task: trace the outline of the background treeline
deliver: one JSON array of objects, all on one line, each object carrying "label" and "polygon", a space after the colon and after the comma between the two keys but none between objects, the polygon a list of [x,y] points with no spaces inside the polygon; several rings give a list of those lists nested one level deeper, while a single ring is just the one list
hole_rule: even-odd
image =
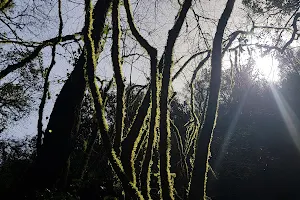
[{"label": "background treeline", "polygon": [[[298,192],[300,179],[298,174],[300,166],[299,151],[296,144],[297,138],[291,136],[285,120],[293,120],[294,125],[298,127],[297,120],[300,113],[298,108],[300,84],[300,65],[296,62],[291,62],[297,55],[297,51],[290,51],[288,57],[284,56],[280,57],[281,80],[277,83],[270,83],[262,78],[256,78],[253,73],[254,62],[250,60],[247,65],[239,66],[239,72],[232,76],[231,69],[225,70],[222,82],[221,101],[217,125],[215,131],[210,162],[211,169],[209,173],[208,188],[208,196],[214,199],[292,199],[299,196]],[[86,199],[102,199],[109,196],[118,197],[122,196],[122,188],[110,166],[107,156],[103,154],[104,150],[101,140],[98,136],[95,121],[91,107],[91,99],[89,95],[85,95],[82,109],[81,122],[78,134],[74,139],[74,149],[70,159],[70,169],[68,180],[67,194],[63,191],[45,191],[40,194],[40,199],[66,198],[71,199],[81,198]],[[22,140],[1,140],[1,156],[0,187],[2,196],[20,179],[33,161],[35,150],[35,138],[26,138]],[[187,97],[174,98],[171,103],[171,115],[173,120],[172,131],[172,142],[171,169],[172,173],[176,173],[175,186],[178,197],[183,198],[185,188],[183,184],[185,179],[182,157],[183,152],[188,148],[186,133],[189,128],[189,94],[186,90],[178,95]],[[125,122],[125,128],[129,126],[131,120],[142,99],[145,89],[137,84],[126,89],[127,99],[126,104],[128,121]],[[208,69],[203,69],[203,74],[195,84],[196,114],[201,118],[207,93]],[[111,130],[113,127],[116,102],[116,92],[110,92],[107,101],[108,106],[107,111]],[[294,113],[292,117],[284,116],[280,111],[281,105],[285,110],[287,104]],[[142,159],[144,155],[143,143],[141,144],[138,159]],[[274,95],[274,89],[282,99],[278,103]],[[157,192],[154,185],[153,192]],[[190,159],[189,155],[186,159]]]}]

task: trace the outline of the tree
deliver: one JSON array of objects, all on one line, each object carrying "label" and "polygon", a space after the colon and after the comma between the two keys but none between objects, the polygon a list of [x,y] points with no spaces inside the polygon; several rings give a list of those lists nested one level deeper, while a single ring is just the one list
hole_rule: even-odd
[{"label": "tree", "polygon": [[[231,94],[229,89],[234,84],[221,85],[222,75],[222,59],[235,51],[235,69],[241,79],[249,81],[238,69],[237,64],[238,56],[253,52],[252,46],[259,48],[267,53],[271,51],[284,51],[295,38],[296,23],[298,16],[294,17],[292,38],[285,43],[281,38],[267,45],[260,40],[249,41],[253,35],[259,39],[266,30],[286,30],[287,25],[281,29],[263,23],[256,24],[252,14],[247,15],[253,24],[239,25],[245,29],[231,30],[229,23],[235,0],[228,0],[216,27],[216,34],[212,36],[202,29],[203,24],[215,25],[216,20],[199,14],[198,6],[202,3],[189,0],[170,2],[171,7],[176,4],[174,11],[175,20],[173,20],[166,35],[166,45],[162,48],[153,42],[151,25],[146,31],[133,10],[139,10],[139,4],[130,3],[128,0],[124,0],[125,17],[120,11],[121,3],[117,0],[97,0],[93,7],[91,1],[86,0],[84,4],[84,24],[81,32],[63,36],[67,26],[64,17],[63,2],[58,0],[55,18],[57,29],[54,37],[38,42],[25,42],[18,37],[18,33],[11,32],[11,38],[5,38],[3,42],[22,45],[31,49],[18,60],[8,64],[0,72],[0,79],[4,80],[17,70],[26,69],[27,65],[35,60],[45,47],[51,47],[51,57],[48,67],[42,71],[44,76],[43,91],[39,108],[38,130],[36,147],[37,155],[34,164],[20,185],[27,185],[17,194],[34,198],[36,189],[42,191],[46,188],[59,188],[62,192],[68,188],[68,175],[78,161],[73,156],[81,144],[86,151],[78,158],[81,168],[76,176],[83,181],[93,149],[100,147],[96,144],[99,133],[109,163],[121,184],[126,199],[174,199],[181,196],[190,199],[206,199],[207,173],[211,167],[209,162],[212,137],[216,125],[219,101],[225,106],[231,106],[238,110],[238,106],[230,104],[230,98],[239,98],[242,93],[237,89]],[[65,42],[71,42],[70,48],[78,47],[79,56],[72,60],[74,69],[63,84],[52,109],[47,128],[43,130],[44,109],[49,91],[51,76],[58,56],[60,46],[65,46]],[[190,97],[187,105],[181,105],[176,98],[177,94],[171,84],[185,71],[186,66],[191,68],[192,74],[189,83]],[[111,55],[110,61],[104,64],[112,67],[112,79],[98,76],[98,62],[105,58],[105,54]],[[147,66],[145,83],[132,83],[132,68],[142,65]],[[207,86],[197,85],[196,89],[201,88],[201,93],[195,93],[195,82],[201,69],[210,65],[209,73],[204,74]],[[130,102],[133,89],[141,88],[143,95],[135,95],[138,100],[134,102],[135,113],[126,103]],[[130,83],[127,84],[123,67],[127,67],[131,58],[137,58],[137,63],[131,62]],[[88,113],[81,114],[85,94],[91,95]],[[183,180],[183,184],[187,191],[176,191],[178,180]],[[179,162],[179,168],[182,174],[174,174],[175,162]],[[180,46],[186,46],[186,53],[179,52]],[[179,159],[174,156],[175,150],[180,153]],[[227,89],[219,95],[221,86]],[[111,96],[116,100],[112,103],[108,100]],[[172,72],[176,65],[177,70],[174,76]],[[190,39],[195,35],[199,36],[194,40]],[[77,137],[83,138],[78,144]],[[159,189],[156,191],[152,190],[153,186]],[[154,1],[155,10],[158,2]],[[175,57],[180,57],[175,62]]]},{"label": "tree", "polygon": [[[191,188],[189,194],[189,199],[206,199],[206,184],[208,168],[208,164],[207,163],[210,156],[210,146],[212,139],[212,133],[215,127],[216,119],[216,115],[218,111],[218,102],[220,89],[221,79],[221,73],[222,59],[221,55],[222,51],[222,40],[225,28],[228,20],[231,14],[235,1],[231,1],[229,0],[226,5],[226,7],[219,21],[216,33],[214,40],[212,54],[212,64],[209,96],[208,105],[206,113],[205,120],[202,132],[197,140],[197,147],[196,151],[195,164],[192,177],[191,184]],[[198,186],[200,185],[200,188],[203,188],[203,192],[199,192]]]}]

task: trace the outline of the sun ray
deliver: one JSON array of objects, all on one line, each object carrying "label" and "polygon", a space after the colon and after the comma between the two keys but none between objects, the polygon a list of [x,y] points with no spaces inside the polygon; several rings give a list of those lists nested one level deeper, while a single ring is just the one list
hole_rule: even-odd
[{"label": "sun ray", "polygon": [[276,88],[271,84],[271,90],[275,100],[283,119],[285,124],[292,139],[299,152],[300,152],[300,138],[298,133],[300,129],[300,122],[294,111],[291,108],[284,98]]},{"label": "sun ray", "polygon": [[224,160],[224,155],[225,155],[228,149],[232,136],[234,133],[236,129],[236,126],[238,122],[240,115],[241,112],[244,107],[245,104],[250,90],[251,90],[252,87],[250,86],[244,94],[238,106],[236,112],[235,110],[234,116],[230,123],[230,125],[226,133],[224,141],[222,144],[221,149],[218,154],[215,166],[217,171],[221,165],[223,158]]}]

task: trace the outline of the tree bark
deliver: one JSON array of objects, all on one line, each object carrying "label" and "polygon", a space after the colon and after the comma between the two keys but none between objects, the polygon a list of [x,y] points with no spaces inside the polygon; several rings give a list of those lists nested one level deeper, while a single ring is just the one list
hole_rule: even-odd
[{"label": "tree bark", "polygon": [[[115,81],[117,86],[117,94],[116,117],[115,119],[116,123],[115,127],[116,129],[116,133],[114,141],[114,145],[113,145],[117,155],[120,156],[121,145],[121,141],[123,136],[124,123],[125,115],[125,87],[122,69],[122,66],[120,62],[120,54],[119,50],[120,46],[120,33],[119,10],[119,6],[117,6],[116,9],[113,9],[112,18],[113,29],[112,34],[112,43],[111,54],[113,66],[114,74]],[[115,6],[112,7],[115,8]]]},{"label": "tree bark", "polygon": [[[103,142],[105,148],[111,165],[121,182],[124,190],[126,199],[143,199],[142,195],[138,190],[135,183],[133,183],[129,180],[124,172],[122,164],[117,156],[115,151],[112,146],[108,133],[108,127],[105,115],[105,108],[102,97],[96,84],[95,73],[96,64],[94,43],[91,32],[93,28],[91,16],[92,16],[91,5],[91,0],[85,0],[85,4],[86,16],[85,16],[87,28],[84,35],[85,47],[86,63],[86,67],[87,81],[92,95],[96,113],[97,121],[100,132]],[[113,0],[113,6],[112,10],[114,17],[119,17],[119,0]]]},{"label": "tree bark", "polygon": [[[141,183],[146,183],[141,185],[142,191],[143,196],[147,199],[151,199],[150,193],[151,187],[150,188],[152,159],[154,146],[155,146],[157,137],[158,115],[158,87],[158,80],[159,76],[157,68],[157,50],[149,44],[147,40],[141,35],[135,26],[133,19],[129,2],[129,0],[124,0],[124,6],[125,7],[128,21],[132,33],[143,48],[145,48],[150,57],[151,82],[149,90],[151,90],[151,108],[150,127],[148,140],[144,159],[142,163],[141,171],[141,175],[140,179]],[[134,162],[133,157],[134,151],[130,159],[133,163]],[[134,168],[134,164],[130,166]]]},{"label": "tree bark", "polygon": [[160,164],[160,168],[161,194],[161,198],[165,200],[174,200],[174,191],[170,169],[171,168],[170,163],[171,138],[170,127],[170,115],[168,107],[169,105],[171,78],[171,70],[173,62],[172,58],[174,45],[186,17],[186,15],[191,5],[192,0],[185,0],[182,6],[181,10],[175,23],[169,33],[164,53],[164,63],[162,75],[162,81],[160,101],[160,139],[159,144]]},{"label": "tree bark", "polygon": [[198,137],[197,142],[196,152],[195,159],[190,188],[189,195],[189,200],[195,200],[206,199],[206,187],[208,167],[208,162],[210,155],[210,147],[212,139],[214,127],[215,127],[217,117],[219,93],[221,81],[222,52],[222,41],[226,25],[231,14],[234,6],[235,0],[228,0],[226,6],[218,23],[217,30],[214,38],[213,45],[211,65],[212,65],[211,74],[209,96],[208,105],[204,125],[202,131]]}]

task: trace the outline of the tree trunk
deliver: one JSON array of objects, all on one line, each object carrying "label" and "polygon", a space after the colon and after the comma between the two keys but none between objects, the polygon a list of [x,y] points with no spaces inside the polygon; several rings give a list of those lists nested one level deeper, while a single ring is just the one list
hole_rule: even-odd
[{"label": "tree trunk", "polygon": [[233,8],[235,0],[228,0],[224,11],[218,23],[217,30],[214,38],[213,45],[211,65],[212,65],[211,74],[209,95],[208,106],[205,119],[204,125],[201,134],[198,136],[197,143],[195,159],[195,164],[193,170],[189,194],[189,200],[195,200],[206,199],[206,187],[208,167],[208,162],[210,155],[210,147],[212,139],[214,127],[215,127],[217,117],[219,93],[221,81],[221,75],[222,53],[222,42],[224,31]]},{"label": "tree trunk", "polygon": [[162,188],[161,197],[165,200],[174,200],[174,191],[170,168],[171,168],[170,163],[171,138],[170,125],[170,113],[168,108],[169,104],[170,95],[171,77],[171,70],[173,63],[172,56],[175,43],[185,19],[188,11],[191,5],[192,0],[185,0],[182,6],[181,10],[175,23],[171,30],[169,32],[167,43],[164,53],[164,63],[162,76],[162,80],[160,102],[160,138],[159,143],[160,165],[160,172],[161,190]]},{"label": "tree trunk", "polygon": [[[80,109],[86,87],[86,81],[84,77],[84,73],[85,57],[83,52],[79,58],[73,71],[63,87],[56,101],[46,130],[44,139],[38,156],[37,157],[34,171],[35,179],[35,186],[41,189],[53,186],[61,174],[72,150],[72,139],[77,133],[80,122]],[[95,44],[96,56],[98,58],[101,51],[100,45],[100,41],[105,23],[107,12],[111,4],[111,0],[98,0],[95,6],[94,23],[94,27],[92,34],[93,39]]]},{"label": "tree trunk", "polygon": [[[122,184],[125,195],[125,199],[137,199],[141,200],[144,199],[135,184],[130,181],[124,172],[122,164],[117,155],[113,147],[108,134],[108,127],[106,118],[105,113],[105,107],[103,103],[103,100],[96,83],[95,73],[96,65],[95,53],[94,42],[91,34],[94,27],[93,26],[91,16],[92,16],[91,5],[91,0],[85,0],[85,12],[86,25],[87,29],[84,33],[85,48],[86,62],[86,68],[87,80],[93,99],[97,119],[97,123],[100,130],[101,137],[109,159],[110,163],[112,167]],[[119,16],[119,0],[113,0],[113,4],[112,11],[114,19]],[[114,23],[119,21],[117,19]]]}]

